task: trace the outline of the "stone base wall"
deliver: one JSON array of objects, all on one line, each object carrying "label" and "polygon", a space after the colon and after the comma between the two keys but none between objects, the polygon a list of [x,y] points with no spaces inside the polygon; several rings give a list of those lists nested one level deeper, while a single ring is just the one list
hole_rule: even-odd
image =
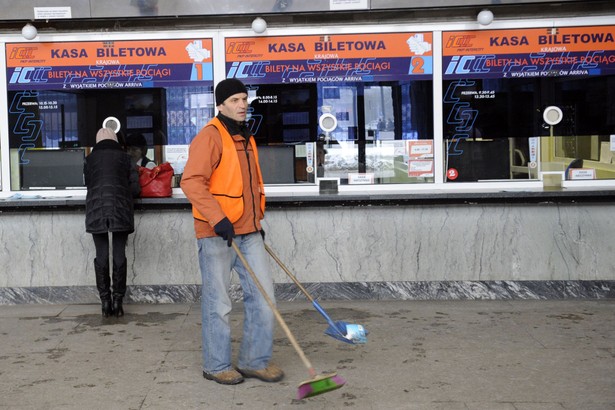
[{"label": "stone base wall", "polygon": [[[274,209],[268,210],[264,223],[267,242],[301,282],[327,285],[326,298],[341,292],[341,299],[352,297],[378,299],[384,297],[440,298],[443,294],[454,299],[456,294],[488,298],[505,297],[509,293],[533,292],[544,283],[549,292],[537,292],[538,297],[563,297],[573,289],[595,289],[585,294],[610,295],[609,290],[599,291],[601,284],[609,284],[615,280],[615,254],[611,237],[615,229],[612,206],[608,204],[543,204],[491,204],[329,207]],[[84,211],[49,211],[2,213],[0,227],[0,267],[0,303],[23,303],[36,300],[51,302],[74,298],[75,302],[96,299],[88,295],[95,284],[93,262],[95,252],[91,235],[84,233]],[[128,284],[136,300],[156,302],[190,301],[197,297],[200,278],[191,212],[184,210],[143,210],[136,213],[136,232],[129,237],[127,252],[128,262]],[[272,276],[280,289],[291,282],[271,259]],[[504,291],[496,290],[502,284]]]}]

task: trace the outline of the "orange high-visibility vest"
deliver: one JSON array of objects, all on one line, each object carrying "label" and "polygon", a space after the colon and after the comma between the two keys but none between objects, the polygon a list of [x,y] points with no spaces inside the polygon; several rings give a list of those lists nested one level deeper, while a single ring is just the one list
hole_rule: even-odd
[{"label": "orange high-visibility vest", "polygon": [[[225,127],[218,118],[214,117],[208,124],[214,126],[220,133],[223,145],[221,160],[211,176],[209,190],[218,202],[228,219],[233,223],[237,221],[243,214],[244,209],[243,192],[243,182],[238,155],[233,138]],[[260,188],[260,205],[261,211],[264,215],[265,205],[264,185],[258,161],[258,154],[256,144],[253,137],[249,139],[256,162],[257,175]],[[205,221],[208,221],[193,205],[192,210],[194,218]]]}]

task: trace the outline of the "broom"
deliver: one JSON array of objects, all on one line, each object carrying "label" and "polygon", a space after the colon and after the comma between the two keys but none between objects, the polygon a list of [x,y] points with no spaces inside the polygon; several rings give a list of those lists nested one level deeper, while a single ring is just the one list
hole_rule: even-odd
[{"label": "broom", "polygon": [[299,384],[297,394],[297,399],[299,400],[328,392],[342,387],[346,382],[343,378],[334,373],[318,375],[316,371],[306,356],[293,335],[273,302],[266,292],[242,253],[233,240],[232,246],[245,267],[248,271],[253,281],[265,299],[272,310],[277,320],[307,369],[311,378]]},{"label": "broom", "polygon": [[334,322],[321,306],[307,291],[298,280],[282,262],[268,245],[265,243],[265,249],[281,268],[292,280],[316,309],[325,319],[329,325],[324,333],[338,340],[351,344],[363,344],[367,342],[366,336],[368,333],[363,326],[356,324],[352,324],[342,321],[338,321]]}]

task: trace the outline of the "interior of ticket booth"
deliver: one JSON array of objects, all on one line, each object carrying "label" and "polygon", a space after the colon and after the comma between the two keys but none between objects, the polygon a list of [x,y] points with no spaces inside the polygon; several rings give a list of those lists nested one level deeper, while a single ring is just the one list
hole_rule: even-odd
[{"label": "interior of ticket booth", "polygon": [[[197,132],[214,115],[211,87],[177,87],[170,89],[157,87],[136,89],[68,91],[61,90],[21,91],[9,91],[9,100],[14,108],[9,114],[9,121],[14,131],[10,139],[12,186],[13,190],[52,189],[80,189],[85,185],[78,178],[82,174],[83,160],[78,158],[80,150],[82,158],[88,154],[95,144],[96,133],[106,118],[113,117],[120,121],[121,127],[117,133],[119,142],[124,143],[127,136],[134,134],[143,134],[147,143],[147,156],[159,164],[166,160],[163,147],[172,144],[189,143]],[[23,121],[24,113],[30,118],[28,125],[41,130],[30,130],[34,134],[40,133],[40,138],[25,140],[21,137],[28,131],[19,132],[19,125]],[[69,167],[71,172],[77,172],[77,178],[68,178],[69,184],[61,183]]]},{"label": "interior of ticket booth", "polygon": [[[445,83],[445,89],[455,90],[448,96],[456,103],[447,105],[445,96],[444,131],[447,142],[446,167],[454,167],[461,170],[453,182],[477,181],[492,179],[510,180],[537,179],[540,172],[565,172],[574,160],[583,160],[582,167],[594,170],[594,179],[609,179],[615,177],[615,165],[612,161],[612,137],[615,126],[615,120],[613,76],[603,76],[590,78],[573,76],[562,78],[504,79],[488,80],[481,79],[467,80],[452,80]],[[548,125],[542,115],[547,107],[554,107],[562,113],[556,124]],[[539,155],[534,159],[530,150],[533,142],[539,150]]]}]

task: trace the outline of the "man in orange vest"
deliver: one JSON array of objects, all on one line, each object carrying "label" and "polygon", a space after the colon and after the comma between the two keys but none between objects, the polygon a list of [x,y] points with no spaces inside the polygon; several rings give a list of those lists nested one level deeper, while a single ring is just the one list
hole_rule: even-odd
[{"label": "man in orange vest", "polygon": [[[238,79],[225,79],[216,86],[215,97],[218,113],[197,135],[191,143],[188,158],[181,181],[181,187],[192,205],[202,281],[201,307],[202,323],[203,377],[224,384],[239,384],[247,377],[254,377],[267,382],[276,382],[283,378],[284,372],[271,362],[275,316],[231,246],[233,240],[245,257],[270,298],[274,301],[274,290],[264,243],[264,232],[261,226],[265,208],[265,195],[256,144],[246,124],[248,97],[246,86]],[[236,369],[231,365],[231,338],[229,320],[231,301],[228,291],[233,268],[237,272],[244,294],[244,311],[245,315],[242,340]]]}]

